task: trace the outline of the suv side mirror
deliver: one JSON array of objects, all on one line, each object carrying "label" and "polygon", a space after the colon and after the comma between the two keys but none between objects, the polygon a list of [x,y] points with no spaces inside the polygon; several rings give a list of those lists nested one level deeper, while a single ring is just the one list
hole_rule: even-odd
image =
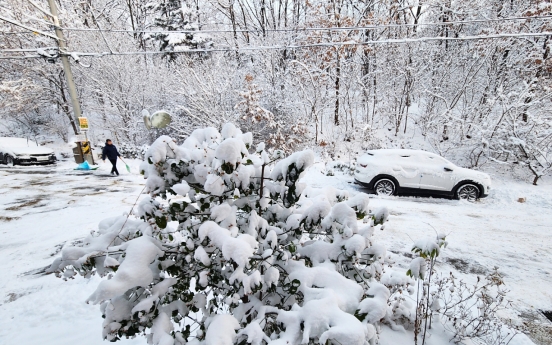
[{"label": "suv side mirror", "polygon": [[444,167],[444,170],[448,172],[452,172],[453,170],[453,169],[446,167]]}]

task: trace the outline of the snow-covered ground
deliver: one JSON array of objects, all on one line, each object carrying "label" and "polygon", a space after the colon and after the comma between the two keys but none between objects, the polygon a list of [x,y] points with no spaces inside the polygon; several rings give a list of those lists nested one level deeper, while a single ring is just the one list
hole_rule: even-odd
[{"label": "snow-covered ground", "polygon": [[[552,344],[552,324],[541,315],[540,310],[552,310],[552,193],[552,185],[546,179],[538,186],[494,176],[493,188],[489,196],[475,203],[441,198],[409,197],[382,197],[373,195],[371,204],[375,206],[386,206],[390,211],[389,221],[384,230],[375,235],[379,243],[385,245],[398,266],[407,270],[411,259],[409,254],[415,240],[436,236],[434,231],[447,234],[448,246],[438,259],[437,271],[447,274],[451,272],[468,282],[475,283],[478,275],[482,278],[496,266],[503,275],[506,286],[509,291],[508,298],[512,300],[512,309],[500,315],[516,324],[528,323],[537,344]],[[319,164],[310,170],[305,179],[314,187],[333,186],[353,193],[367,191],[353,183],[353,178],[339,172],[334,176],[325,176],[324,166]],[[532,344],[530,340],[522,334],[515,337],[511,344]],[[525,198],[525,202],[519,203],[518,198]],[[541,323],[547,326],[540,328]]]},{"label": "snow-covered ground", "polygon": [[[50,275],[34,274],[51,263],[54,257],[64,243],[78,240],[95,228],[101,219],[129,212],[144,184],[142,176],[138,174],[138,168],[134,166],[131,175],[126,172],[123,164],[119,165],[120,177],[109,177],[110,163],[102,164],[97,171],[74,171],[75,163],[62,162],[55,166],[37,166],[8,168],[0,165],[0,270],[2,276],[0,286],[0,344],[31,344],[39,342],[43,344],[102,344],[101,331],[102,320],[97,307],[83,303],[94,290],[99,281],[97,277],[89,281],[81,279],[65,282]],[[122,343],[143,344],[144,338]]]},{"label": "snow-covered ground", "polygon": [[[138,161],[131,163],[131,174],[126,172],[122,163],[119,168],[121,177],[109,177],[110,164],[101,165],[98,171],[82,172],[73,170],[74,162],[60,162],[57,166],[8,168],[0,165],[0,285],[0,344],[15,345],[40,344],[101,344],[101,319],[98,306],[84,304],[85,300],[95,289],[99,281],[97,277],[87,280],[80,278],[67,282],[50,275],[40,274],[42,268],[49,265],[63,244],[78,240],[95,228],[100,220],[130,211],[145,184],[138,172]],[[537,325],[536,330],[543,332],[538,322],[548,322],[538,315],[538,309],[552,310],[552,241],[550,234],[552,227],[552,186],[546,181],[537,187],[525,183],[495,179],[493,189],[489,197],[473,204],[454,200],[406,197],[372,197],[373,206],[387,206],[392,214],[384,230],[376,234],[377,242],[386,245],[397,266],[406,268],[410,260],[408,255],[414,240],[434,235],[434,229],[448,234],[449,245],[439,259],[438,271],[447,273],[451,271],[468,281],[475,281],[477,275],[483,275],[497,265],[503,274],[513,302],[512,309],[501,316],[517,322],[531,322]],[[351,193],[362,192],[347,175],[325,176],[323,163],[319,163],[310,169],[303,181],[314,187],[332,186],[347,190]],[[384,329],[380,344],[387,345],[414,343],[408,337]],[[510,344],[532,344],[528,337],[519,334]],[[435,333],[431,345],[443,344],[447,337]],[[146,344],[144,337],[125,341],[121,344]],[[546,335],[540,340],[535,340],[536,344],[552,344]],[[517,202],[520,197],[527,198],[525,203]]]}]

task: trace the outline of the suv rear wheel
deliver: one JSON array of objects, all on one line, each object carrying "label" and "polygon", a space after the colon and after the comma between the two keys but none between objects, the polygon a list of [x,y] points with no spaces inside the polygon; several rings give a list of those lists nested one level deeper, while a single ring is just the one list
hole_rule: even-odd
[{"label": "suv rear wheel", "polygon": [[389,179],[383,178],[384,179],[380,179],[374,183],[374,189],[376,194],[379,195],[394,195],[396,191],[396,187],[394,182],[393,181]]},{"label": "suv rear wheel", "polygon": [[472,202],[476,201],[479,197],[480,193],[480,188],[473,184],[464,184],[457,189],[456,194],[456,198],[462,200],[466,200]]}]

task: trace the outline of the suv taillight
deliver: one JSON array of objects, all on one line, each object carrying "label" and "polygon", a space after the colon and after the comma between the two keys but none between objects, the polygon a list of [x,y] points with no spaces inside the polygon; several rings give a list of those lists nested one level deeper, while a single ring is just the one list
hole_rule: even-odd
[{"label": "suv taillight", "polygon": [[361,167],[366,168],[367,166],[368,165],[362,164],[360,164]]}]

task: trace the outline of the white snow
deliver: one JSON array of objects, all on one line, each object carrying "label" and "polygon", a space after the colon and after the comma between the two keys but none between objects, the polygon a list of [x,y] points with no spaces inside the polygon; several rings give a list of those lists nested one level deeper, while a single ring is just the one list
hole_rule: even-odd
[{"label": "white snow", "polygon": [[103,280],[95,291],[86,301],[96,304],[122,294],[131,288],[139,286],[146,287],[152,282],[154,275],[149,266],[152,261],[157,257],[163,255],[163,252],[152,242],[151,237],[143,236],[126,242],[121,248],[126,245],[126,256],[113,278],[109,280]]},{"label": "white snow", "polygon": [[173,185],[172,187],[173,191],[182,196],[186,196],[190,189],[190,187],[186,181],[182,181],[181,183]]},{"label": "white snow", "polygon": [[426,274],[427,268],[426,260],[421,257],[417,257],[419,258],[416,258],[411,262],[409,270],[411,271],[411,275],[413,278],[420,279],[424,279]]},{"label": "white snow", "polygon": [[258,321],[254,321],[238,333],[238,337],[242,336],[246,336],[248,344],[249,343],[252,345],[261,345],[263,340],[269,342],[270,340],[265,334],[260,325]]},{"label": "white snow", "polygon": [[242,159],[242,155],[247,155],[248,153],[244,141],[234,138],[228,138],[223,141],[217,148],[215,152],[215,157],[223,162],[232,164],[234,167]]},{"label": "white snow", "polygon": [[200,226],[198,231],[200,239],[202,240],[208,237],[216,247],[222,250],[223,255],[227,261],[231,259],[243,269],[254,252],[256,240],[252,236],[244,234],[241,235],[236,238],[231,235],[230,231],[221,227],[214,222],[210,221],[204,223]]},{"label": "white snow", "polygon": [[211,262],[211,261],[208,255],[205,250],[202,246],[200,246],[196,248],[194,255],[194,259],[201,262],[204,266],[210,266]]},{"label": "white snow", "polygon": [[205,338],[205,345],[233,345],[234,340],[236,336],[235,330],[239,329],[240,327],[238,320],[231,315],[227,314],[220,314],[215,316],[208,322],[209,326],[208,331]]},{"label": "white snow", "polygon": [[30,139],[23,138],[5,137],[0,137],[0,152],[3,154],[19,155],[42,154],[54,154],[54,152],[51,148],[37,145],[37,143]]}]

